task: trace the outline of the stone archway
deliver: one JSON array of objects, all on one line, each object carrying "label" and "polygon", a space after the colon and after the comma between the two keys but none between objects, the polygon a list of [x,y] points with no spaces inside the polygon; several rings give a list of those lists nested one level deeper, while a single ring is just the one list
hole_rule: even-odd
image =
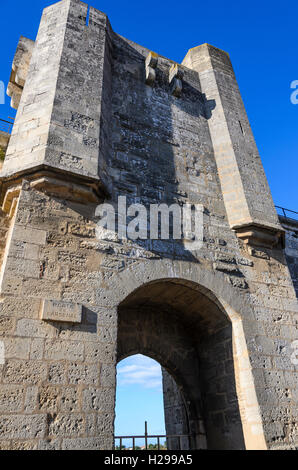
[{"label": "stone archway", "polygon": [[142,353],[158,361],[166,371],[173,376],[186,403],[190,432],[193,437],[192,448],[227,449],[238,449],[245,448],[245,442],[237,392],[233,353],[232,323],[215,300],[210,298],[207,291],[195,283],[179,279],[163,279],[147,283],[136,289],[121,302],[118,308],[118,362],[131,354]]}]

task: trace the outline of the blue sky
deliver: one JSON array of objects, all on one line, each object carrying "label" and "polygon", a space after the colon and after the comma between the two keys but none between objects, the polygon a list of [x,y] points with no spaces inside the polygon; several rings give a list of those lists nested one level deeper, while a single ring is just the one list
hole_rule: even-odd
[{"label": "blue sky", "polygon": [[[145,356],[139,354],[127,358],[119,363],[117,369],[116,419],[115,424],[115,435],[144,435],[144,422],[148,421],[148,433],[152,435],[165,434],[162,389],[161,366],[155,361]],[[122,442],[127,446],[131,446],[131,442]],[[145,444],[138,440],[137,445],[143,445]],[[115,445],[119,445],[118,441]]]},{"label": "blue sky", "polygon": [[[114,31],[175,61],[181,62],[188,49],[206,42],[229,52],[249,118],[256,140],[275,203],[282,206],[298,211],[297,166],[298,141],[297,137],[298,107],[290,102],[291,82],[298,79],[297,40],[298,1],[251,0],[247,2],[214,0],[213,2],[193,0],[150,1],[150,4],[133,0],[90,0],[90,4],[108,15]],[[117,420],[116,427],[118,433],[142,433],[144,420],[148,418],[150,432],[163,432],[163,416],[160,386],[160,371],[149,362],[139,357],[129,359],[118,366]],[[51,0],[1,0],[0,19],[1,50],[0,79],[7,85],[11,68],[11,64],[20,34],[35,40],[42,9],[55,2]],[[4,119],[16,113],[9,106],[9,97],[4,105],[0,105],[0,118]]]}]

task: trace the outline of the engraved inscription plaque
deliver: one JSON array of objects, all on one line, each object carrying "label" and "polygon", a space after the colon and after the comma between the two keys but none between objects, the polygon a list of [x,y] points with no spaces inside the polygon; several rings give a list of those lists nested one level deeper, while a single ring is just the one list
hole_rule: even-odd
[{"label": "engraved inscription plaque", "polygon": [[81,323],[82,317],[82,305],[76,303],[45,299],[42,303],[41,312],[41,320],[48,320],[60,322]]}]

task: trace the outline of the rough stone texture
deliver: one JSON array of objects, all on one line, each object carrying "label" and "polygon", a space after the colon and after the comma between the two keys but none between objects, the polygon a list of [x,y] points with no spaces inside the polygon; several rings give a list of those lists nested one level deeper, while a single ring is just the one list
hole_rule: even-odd
[{"label": "rough stone texture", "polygon": [[[169,82],[170,60],[158,55],[154,83],[146,84],[145,60],[150,51],[113,33],[105,15],[91,8],[88,27],[86,23],[87,6],[78,0],[64,0],[44,10],[2,173],[0,228],[3,234],[0,281],[0,339],[5,348],[5,363],[0,365],[1,416],[0,421],[0,447],[12,449],[112,449],[113,437],[116,362],[127,355],[141,353],[156,358],[176,382],[186,405],[193,448],[279,448],[292,449],[297,447],[297,365],[293,358],[293,344],[297,337],[297,226],[281,221],[286,231],[286,250],[280,243],[271,248],[243,243],[232,228],[236,214],[247,223],[262,224],[264,229],[281,230],[252,135],[249,130],[238,89],[224,55],[204,46],[202,62],[208,49],[208,67],[213,67],[218,91],[207,90],[198,54],[195,67],[186,61],[181,65],[182,89],[179,97],[173,95]],[[119,196],[127,196],[127,204],[184,203],[203,204],[204,244],[198,251],[188,251],[181,240],[120,240],[117,234],[97,231],[96,202],[85,197],[84,188],[103,181],[110,197],[106,202],[116,204]],[[41,320],[40,311],[43,300],[68,302],[82,305],[82,320],[79,324]],[[213,124],[234,151],[230,183],[223,176]],[[246,136],[245,146],[234,128],[233,113],[238,113]],[[238,186],[235,207],[226,198]],[[257,191],[253,193],[249,173],[255,178]],[[65,192],[65,182],[73,186]]]}]

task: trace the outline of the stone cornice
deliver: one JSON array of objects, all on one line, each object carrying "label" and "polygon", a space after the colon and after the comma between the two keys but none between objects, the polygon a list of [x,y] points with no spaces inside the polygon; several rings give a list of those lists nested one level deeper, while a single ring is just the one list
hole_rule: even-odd
[{"label": "stone cornice", "polygon": [[31,187],[57,198],[84,204],[91,203],[98,203],[109,196],[100,179],[89,178],[45,165],[41,165],[34,168],[28,169],[9,176],[2,176],[0,179],[0,203],[4,212],[10,214],[14,205],[14,201],[17,197],[21,189],[23,180],[26,180]]}]

